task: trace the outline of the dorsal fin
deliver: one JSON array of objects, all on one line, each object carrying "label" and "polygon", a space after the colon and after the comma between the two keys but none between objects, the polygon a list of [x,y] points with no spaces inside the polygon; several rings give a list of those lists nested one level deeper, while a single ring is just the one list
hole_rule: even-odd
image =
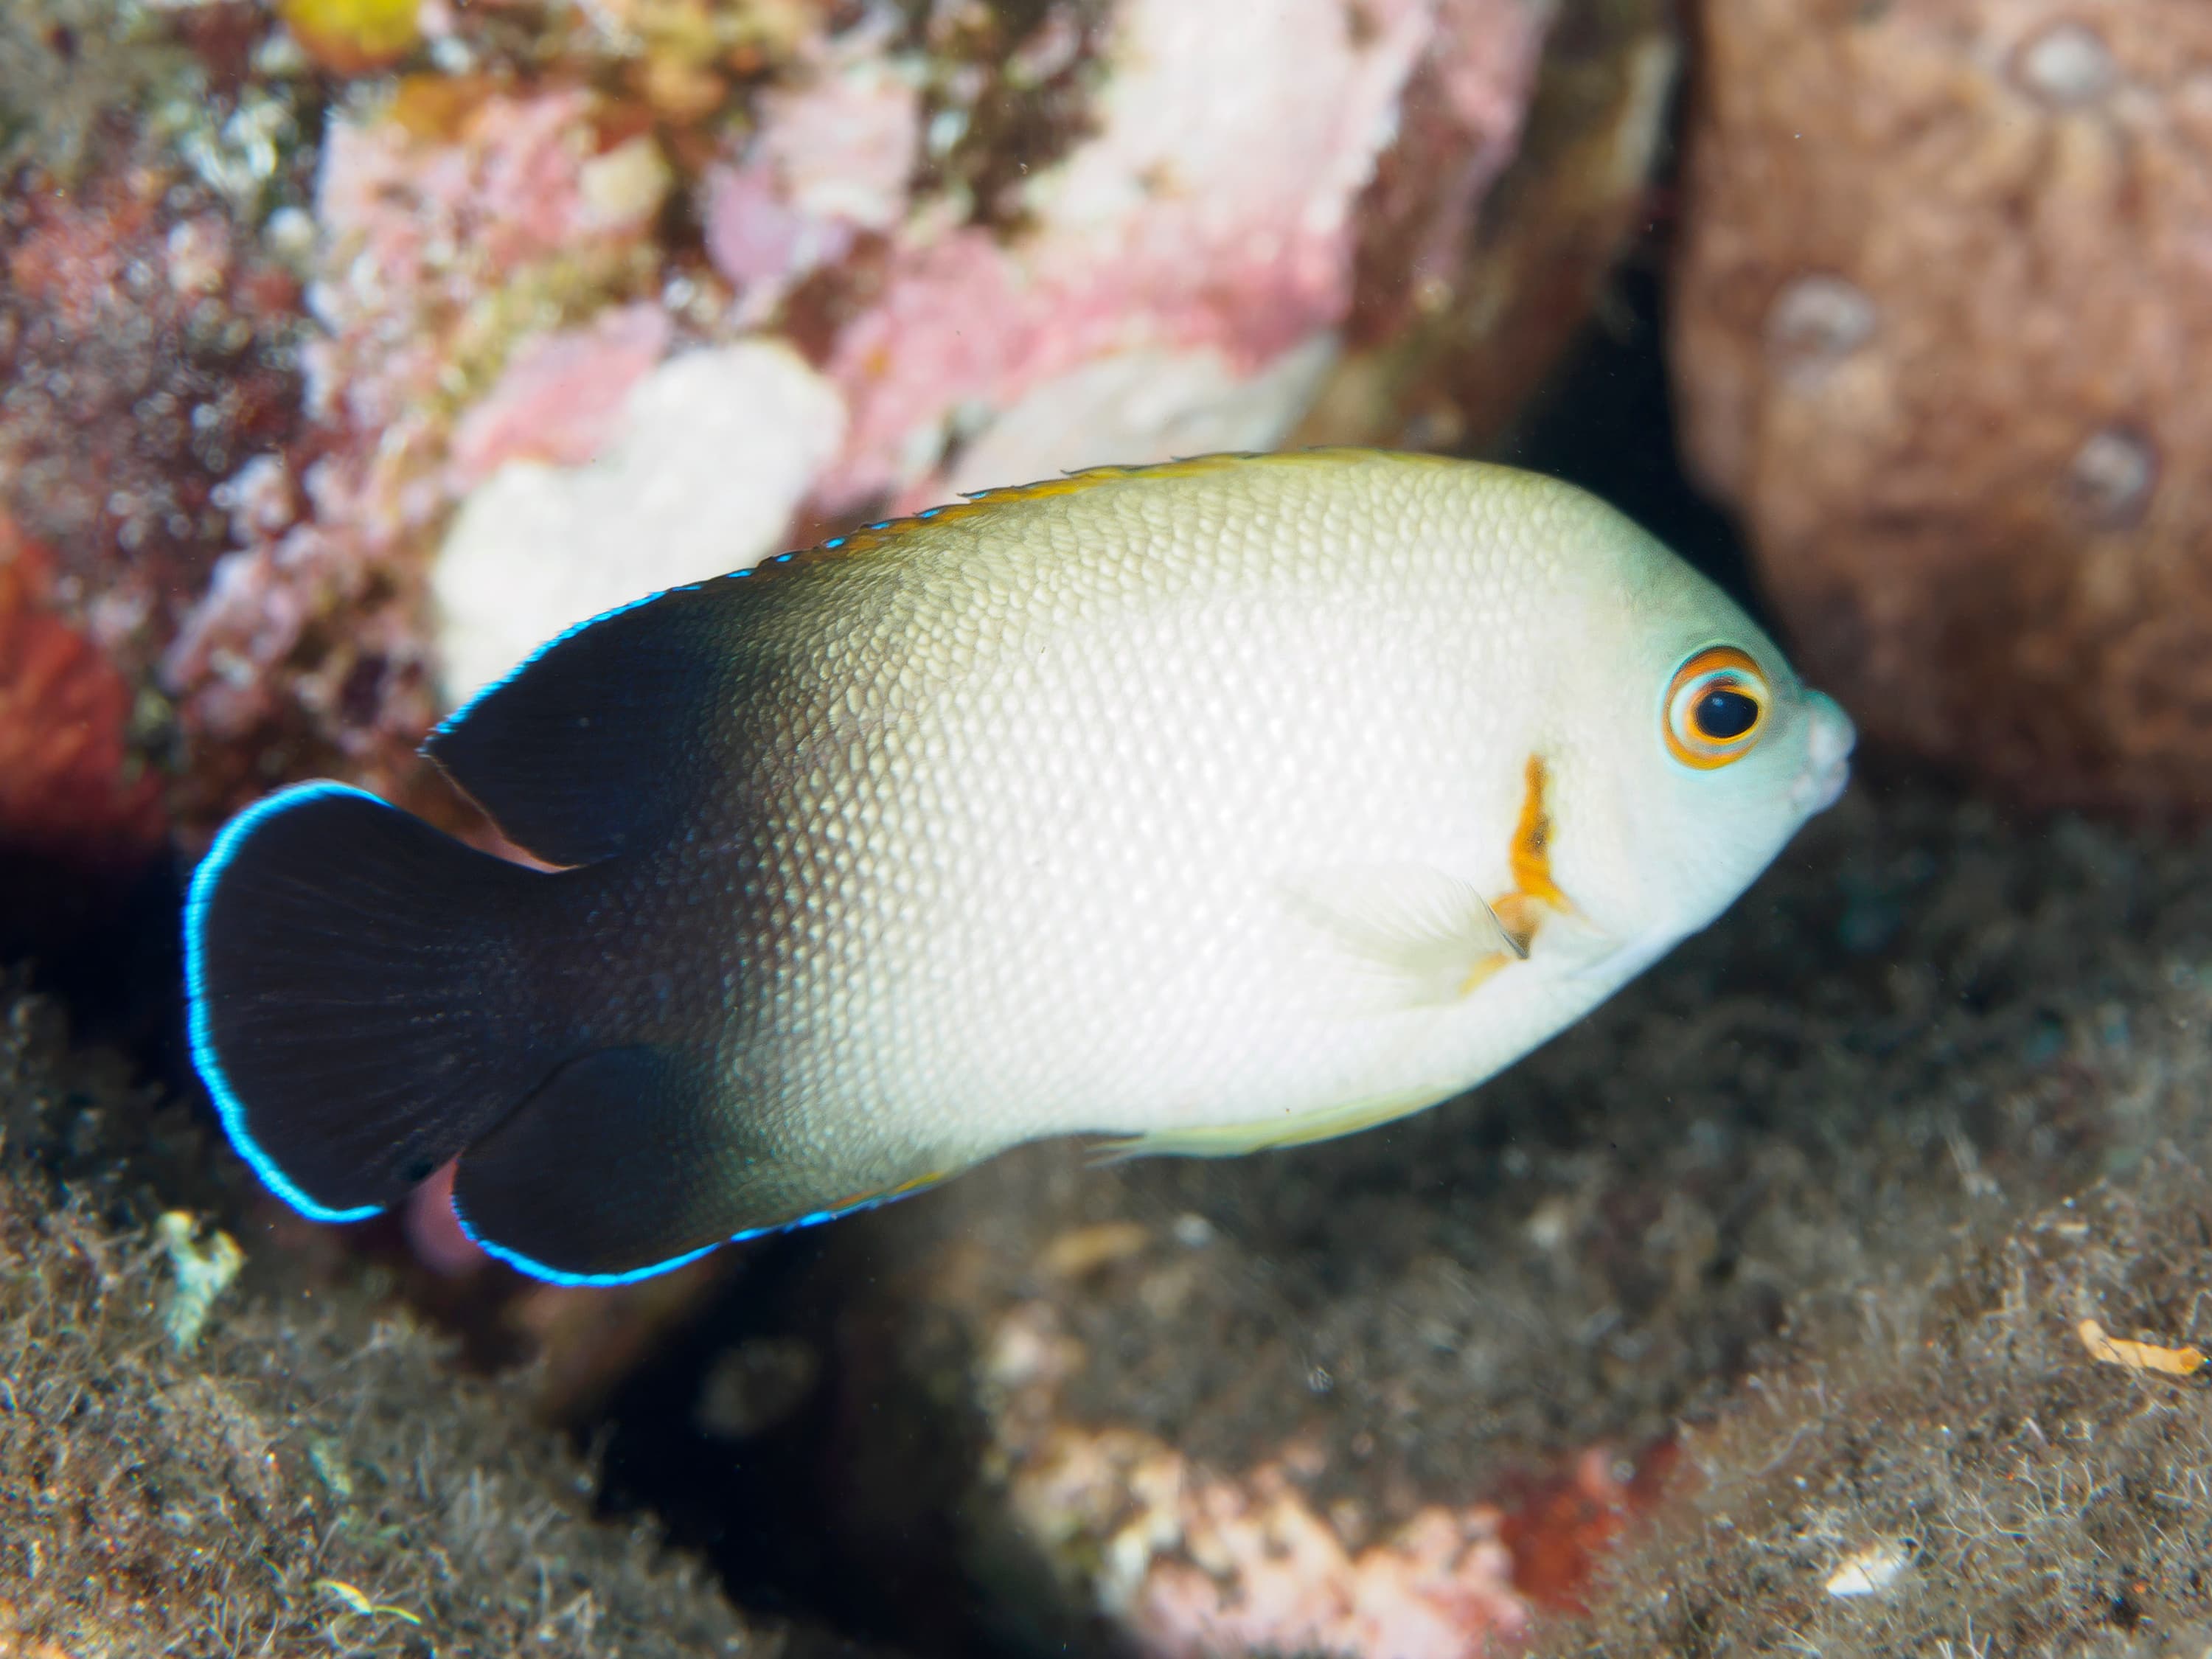
[{"label": "dorsal fin", "polygon": [[684,811],[711,772],[702,739],[734,691],[734,648],[742,627],[739,581],[728,576],[655,594],[574,627],[542,647],[510,674],[482,691],[434,731],[422,750],[515,842],[549,863],[572,866],[608,858]]},{"label": "dorsal fin", "polygon": [[1200,477],[1245,467],[1291,468],[1363,458],[1447,465],[1465,465],[1449,458],[1414,452],[1388,452],[1339,447],[1264,453],[1218,452],[1152,463],[1099,465],[1028,483],[968,492],[960,498],[903,516],[870,524],[774,562],[796,560],[809,564],[828,559],[846,559],[896,544],[916,530],[931,524],[952,525],[1038,501],[1079,495],[1103,486]]}]

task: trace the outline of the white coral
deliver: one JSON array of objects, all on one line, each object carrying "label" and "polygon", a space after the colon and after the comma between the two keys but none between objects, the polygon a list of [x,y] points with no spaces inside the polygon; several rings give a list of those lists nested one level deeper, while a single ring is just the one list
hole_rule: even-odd
[{"label": "white coral", "polygon": [[842,443],[846,415],[839,393],[786,346],[754,341],[684,355],[662,364],[629,393],[613,440],[594,461],[571,468],[520,459],[507,461],[471,493],[443,544],[431,574],[446,697],[456,703],[514,667],[538,646],[572,625],[659,590],[750,566],[775,550],[813,479]]}]

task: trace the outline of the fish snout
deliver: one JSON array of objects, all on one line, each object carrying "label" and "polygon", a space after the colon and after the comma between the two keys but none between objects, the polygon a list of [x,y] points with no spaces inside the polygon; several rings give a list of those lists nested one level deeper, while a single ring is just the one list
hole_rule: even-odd
[{"label": "fish snout", "polygon": [[1828,808],[1840,797],[1850,780],[1849,759],[1856,743],[1856,729],[1849,716],[1833,699],[1818,691],[1807,691],[1808,728],[1804,768],[1791,787],[1790,804],[1807,817]]}]

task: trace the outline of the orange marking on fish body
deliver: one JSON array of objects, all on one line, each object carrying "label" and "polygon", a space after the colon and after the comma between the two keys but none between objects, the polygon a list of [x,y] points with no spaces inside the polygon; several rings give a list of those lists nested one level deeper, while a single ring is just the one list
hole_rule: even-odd
[{"label": "orange marking on fish body", "polygon": [[1553,823],[1547,799],[1547,768],[1540,755],[1530,754],[1526,763],[1523,802],[1510,848],[1510,865],[1515,889],[1497,901],[1492,908],[1516,945],[1525,955],[1547,912],[1567,915],[1575,908],[1553,877],[1550,857]]},{"label": "orange marking on fish body", "polygon": [[1516,893],[1559,908],[1571,908],[1553,878],[1549,854],[1552,821],[1546,799],[1547,769],[1540,755],[1531,754],[1526,763],[1523,804],[1513,837],[1510,862]]},{"label": "orange marking on fish body", "polygon": [[1517,891],[1504,895],[1492,905],[1492,910],[1522,958],[1525,959],[1541,920],[1541,902]]}]

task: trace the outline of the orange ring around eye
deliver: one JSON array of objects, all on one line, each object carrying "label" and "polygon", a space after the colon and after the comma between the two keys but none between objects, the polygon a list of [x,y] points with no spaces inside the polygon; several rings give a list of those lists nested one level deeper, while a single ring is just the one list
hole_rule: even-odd
[{"label": "orange ring around eye", "polygon": [[[1765,678],[1755,661],[1738,648],[1715,646],[1693,653],[1674,672],[1664,699],[1662,725],[1670,754],[1683,763],[1699,769],[1714,769],[1731,763],[1753,748],[1765,721],[1771,694]],[[1756,718],[1743,732],[1718,738],[1697,730],[1694,717],[1697,704],[1715,690],[1730,690],[1748,698],[1757,706]]]}]

